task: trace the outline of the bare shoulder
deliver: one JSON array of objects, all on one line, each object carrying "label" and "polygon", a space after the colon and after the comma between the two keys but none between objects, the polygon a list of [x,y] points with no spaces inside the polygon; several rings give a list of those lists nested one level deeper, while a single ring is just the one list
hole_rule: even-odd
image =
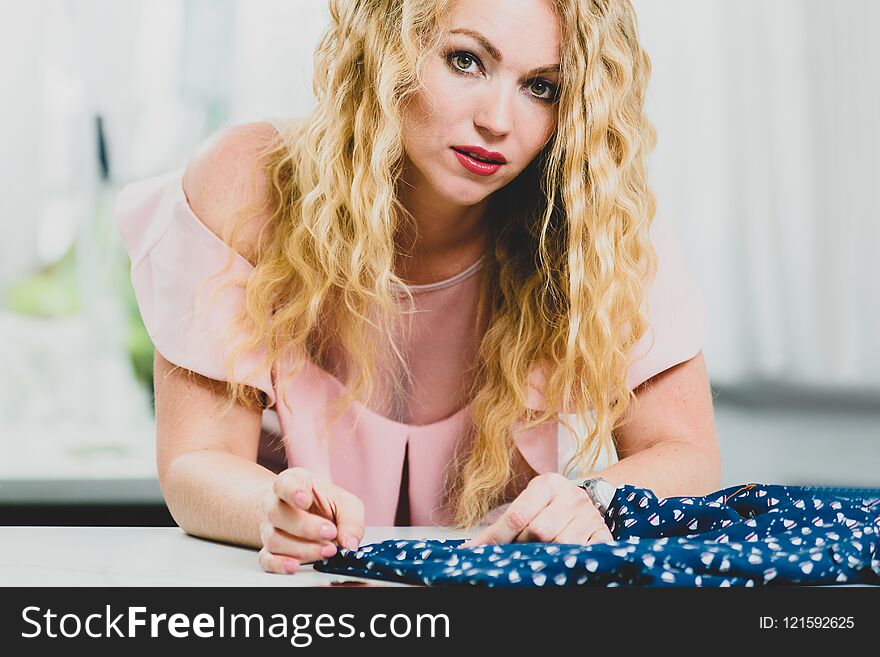
[{"label": "bare shoulder", "polygon": [[[205,140],[188,163],[183,175],[183,189],[189,204],[195,215],[213,232],[253,264],[255,260],[256,241],[260,231],[271,218],[273,206],[270,184],[266,169],[267,157],[277,135],[275,127],[270,122],[257,122],[238,125],[218,131]],[[238,226],[234,243],[230,243],[232,229]]]}]

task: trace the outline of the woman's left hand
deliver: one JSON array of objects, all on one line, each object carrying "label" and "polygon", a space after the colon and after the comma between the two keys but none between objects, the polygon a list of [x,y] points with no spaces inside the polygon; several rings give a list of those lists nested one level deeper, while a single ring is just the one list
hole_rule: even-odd
[{"label": "woman's left hand", "polygon": [[487,544],[538,542],[588,545],[587,544],[614,541],[613,537],[587,492],[565,477],[557,473],[546,473],[533,478],[522,493],[511,504],[498,520],[461,545],[465,547]]}]

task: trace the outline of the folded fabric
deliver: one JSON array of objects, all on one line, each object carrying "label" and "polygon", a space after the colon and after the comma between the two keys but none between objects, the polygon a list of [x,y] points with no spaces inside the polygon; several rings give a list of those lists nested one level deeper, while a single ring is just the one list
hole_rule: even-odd
[{"label": "folded fabric", "polygon": [[626,484],[618,487],[605,519],[615,541],[584,546],[546,543],[519,543],[461,548],[462,540],[391,540],[363,546],[355,552],[343,548],[333,557],[314,564],[316,571],[427,585],[529,586],[686,586],[709,587],[782,585],[880,584],[880,489],[785,486],[753,483],[727,488],[703,497],[674,497],[658,499],[651,490]]}]

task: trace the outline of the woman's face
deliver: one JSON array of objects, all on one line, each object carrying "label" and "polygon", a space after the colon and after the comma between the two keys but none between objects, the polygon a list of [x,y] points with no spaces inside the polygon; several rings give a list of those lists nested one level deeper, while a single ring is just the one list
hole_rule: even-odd
[{"label": "woman's face", "polygon": [[[459,0],[448,18],[440,51],[429,57],[422,72],[424,87],[410,101],[404,112],[404,144],[407,157],[405,179],[417,190],[427,188],[438,198],[460,206],[476,205],[514,179],[535,157],[555,132],[557,116],[555,99],[560,81],[558,70],[538,70],[557,67],[560,62],[560,39],[558,22],[551,6],[546,0]],[[505,164],[483,166],[457,151],[475,147],[494,153],[488,159],[505,159]]]}]

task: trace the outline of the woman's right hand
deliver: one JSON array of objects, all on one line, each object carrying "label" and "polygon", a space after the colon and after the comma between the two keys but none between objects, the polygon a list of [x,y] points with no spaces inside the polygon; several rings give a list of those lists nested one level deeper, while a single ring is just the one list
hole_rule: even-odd
[{"label": "woman's right hand", "polygon": [[287,574],[296,572],[302,564],[334,556],[339,545],[353,550],[359,546],[364,534],[364,504],[358,497],[310,471],[296,466],[277,475],[272,488],[264,498],[261,510],[260,532],[262,547],[259,553],[259,561],[262,568],[269,572]]}]

